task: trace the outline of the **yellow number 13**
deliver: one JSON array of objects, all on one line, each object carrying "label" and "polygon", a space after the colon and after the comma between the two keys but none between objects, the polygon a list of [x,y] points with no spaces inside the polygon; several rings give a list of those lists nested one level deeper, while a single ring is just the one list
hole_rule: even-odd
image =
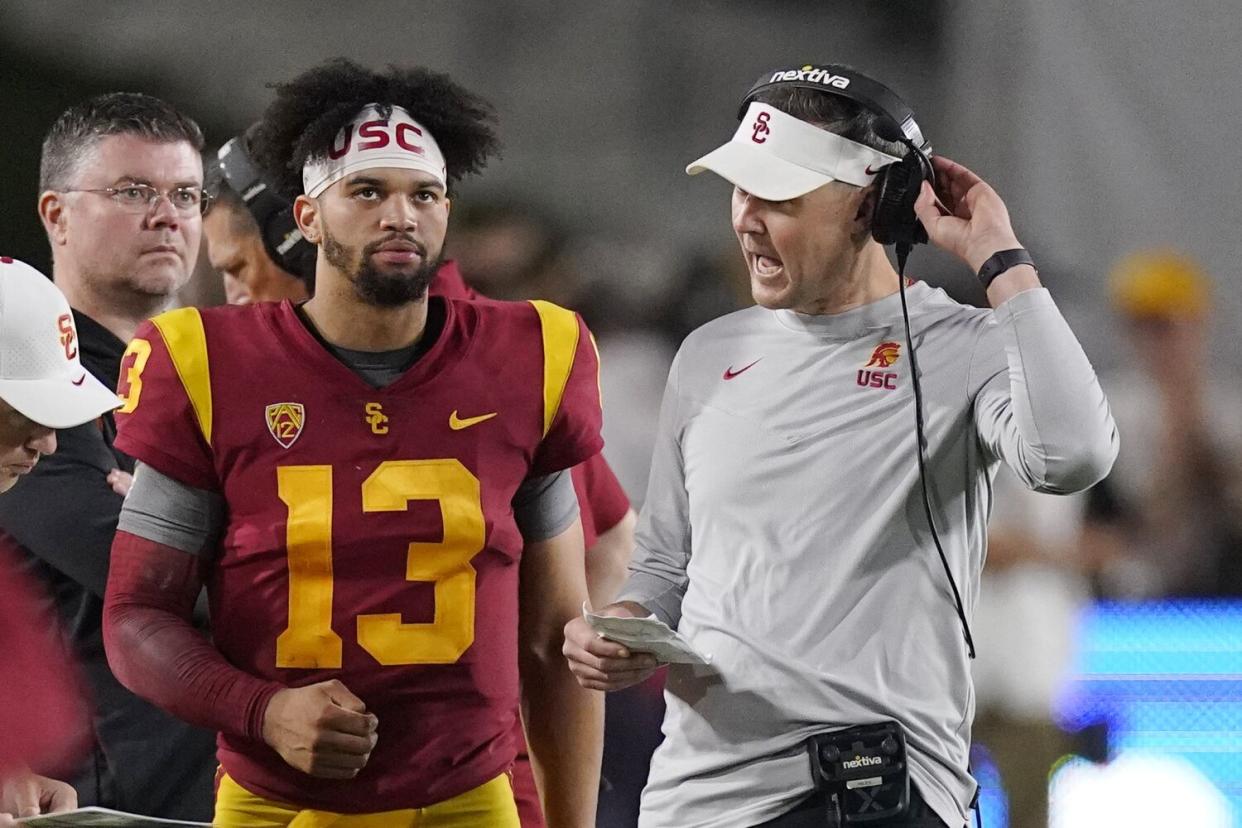
[{"label": "yellow number 13", "polygon": [[[437,500],[443,517],[443,541],[436,543],[410,542],[407,549],[406,580],[434,583],[434,621],[430,623],[404,623],[399,613],[358,615],[357,642],[383,666],[455,662],[474,641],[476,571],[469,561],[484,548],[485,530],[478,479],[456,459],[388,461],[380,464],[361,486],[363,513],[405,511],[410,500]],[[276,664],[283,668],[338,668],[342,666],[342,639],[332,628],[333,582],[332,537],[332,466],[278,466],[278,495],[288,508],[287,539],[289,594],[288,627],[277,637]]]}]

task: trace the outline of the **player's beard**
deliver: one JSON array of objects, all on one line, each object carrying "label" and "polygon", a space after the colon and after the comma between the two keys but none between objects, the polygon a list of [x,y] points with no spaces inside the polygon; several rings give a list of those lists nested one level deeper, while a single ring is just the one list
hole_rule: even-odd
[{"label": "player's beard", "polygon": [[420,263],[412,268],[397,268],[382,271],[373,264],[372,257],[384,243],[396,240],[403,240],[418,244],[408,237],[397,234],[371,243],[363,247],[357,256],[352,255],[352,251],[336,240],[324,226],[322,243],[325,256],[329,262],[349,279],[357,295],[368,304],[384,308],[395,308],[423,299],[436,272],[443,260],[442,251],[432,258],[427,258],[425,246],[419,244]]}]

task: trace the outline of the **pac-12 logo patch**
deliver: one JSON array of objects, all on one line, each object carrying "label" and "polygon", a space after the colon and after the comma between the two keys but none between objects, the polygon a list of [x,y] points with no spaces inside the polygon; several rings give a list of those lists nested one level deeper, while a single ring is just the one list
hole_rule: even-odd
[{"label": "pac-12 logo patch", "polygon": [[301,403],[284,402],[267,405],[265,412],[267,425],[274,439],[284,448],[289,448],[299,437],[304,424],[304,409]]}]

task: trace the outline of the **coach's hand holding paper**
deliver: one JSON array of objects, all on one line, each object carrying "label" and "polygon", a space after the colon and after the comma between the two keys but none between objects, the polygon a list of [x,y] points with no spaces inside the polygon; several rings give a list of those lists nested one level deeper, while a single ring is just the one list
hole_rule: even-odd
[{"label": "coach's hand holding paper", "polygon": [[600,637],[619,644],[636,653],[648,653],[663,663],[681,663],[705,665],[710,663],[710,655],[700,655],[686,639],[652,614],[642,617],[621,617],[595,613],[583,605],[583,617]]},{"label": "coach's hand holding paper", "polygon": [[[660,660],[653,654],[634,650],[624,644],[604,638],[591,624],[584,605],[584,615],[571,620],[565,627],[565,642],[562,649],[571,671],[583,687],[595,690],[614,691],[640,683],[650,676],[660,665]],[[599,618],[624,619],[646,619],[650,614],[646,608],[633,602],[613,603],[592,614]]]}]

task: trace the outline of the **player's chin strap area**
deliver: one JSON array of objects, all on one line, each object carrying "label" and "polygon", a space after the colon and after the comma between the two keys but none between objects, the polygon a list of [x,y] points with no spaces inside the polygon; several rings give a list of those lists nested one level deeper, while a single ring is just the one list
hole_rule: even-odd
[{"label": "player's chin strap area", "polygon": [[973,638],[965,613],[959,590],[948,563],[947,558],[937,532],[929,497],[929,489],[926,472],[924,418],[921,387],[915,349],[913,344],[905,290],[906,280],[904,274],[907,258],[913,246],[908,243],[898,243],[895,248],[898,266],[899,288],[908,351],[910,362],[915,404],[917,453],[923,504],[933,539],[951,588],[957,614],[961,623],[970,658],[974,659],[976,654]]}]

